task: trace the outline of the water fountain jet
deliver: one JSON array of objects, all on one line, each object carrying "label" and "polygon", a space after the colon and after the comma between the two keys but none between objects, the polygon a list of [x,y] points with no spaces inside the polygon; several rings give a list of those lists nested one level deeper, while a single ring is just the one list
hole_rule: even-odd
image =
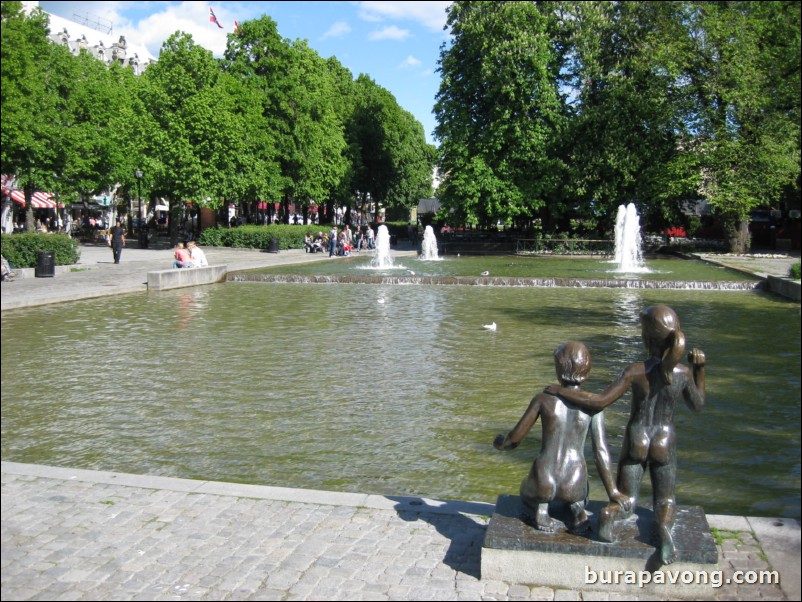
[{"label": "water fountain jet", "polygon": [[386,225],[380,225],[377,230],[376,243],[376,251],[370,263],[371,268],[376,269],[392,269],[394,266],[394,261],[390,251],[390,238],[389,231]]},{"label": "water fountain jet", "polygon": [[618,209],[615,228],[615,255],[614,262],[618,267],[613,271],[626,273],[649,272],[643,263],[642,252],[642,244],[640,228],[640,219],[634,203],[630,203],[626,206],[620,205]]},{"label": "water fountain jet", "polygon": [[423,260],[439,260],[437,242],[432,225],[428,225],[425,227],[422,245],[420,259]]}]

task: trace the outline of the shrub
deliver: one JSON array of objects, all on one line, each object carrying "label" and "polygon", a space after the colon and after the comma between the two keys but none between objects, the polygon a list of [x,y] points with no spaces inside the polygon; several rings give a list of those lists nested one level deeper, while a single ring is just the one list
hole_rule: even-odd
[{"label": "shrub", "polygon": [[232,228],[226,227],[207,228],[201,233],[198,243],[203,246],[261,249],[269,249],[272,239],[278,239],[280,249],[303,248],[304,237],[307,232],[328,231],[328,227],[321,225],[300,225],[272,224],[267,226],[245,225]]},{"label": "shrub", "polygon": [[800,274],[802,269],[800,261],[796,263],[792,264],[789,271],[789,276],[796,280],[802,279]]},{"label": "shrub", "polygon": [[78,248],[78,242],[66,234],[36,233],[18,233],[16,234],[3,234],[0,238],[0,246],[3,255],[11,265],[17,268],[31,268],[37,266],[39,251],[50,251],[54,253],[55,265],[71,265],[77,263],[81,253]]}]

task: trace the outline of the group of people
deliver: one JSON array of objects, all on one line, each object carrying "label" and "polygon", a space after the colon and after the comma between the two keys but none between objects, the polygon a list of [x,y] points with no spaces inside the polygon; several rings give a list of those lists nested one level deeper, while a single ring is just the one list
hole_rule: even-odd
[{"label": "group of people", "polygon": [[185,268],[204,267],[208,266],[208,261],[204,251],[199,247],[195,241],[189,241],[188,243],[178,242],[175,248],[173,267],[175,269]]},{"label": "group of people", "polygon": [[310,231],[306,234],[304,242],[305,252],[310,253],[322,253],[328,248],[328,240],[320,230],[315,237]]},{"label": "group of people", "polygon": [[309,231],[305,237],[304,246],[307,253],[323,252],[328,251],[330,257],[339,256],[349,256],[353,250],[370,249],[375,249],[375,233],[370,226],[360,230],[356,238],[347,223],[340,231],[336,225],[326,234],[319,230],[315,237]]}]

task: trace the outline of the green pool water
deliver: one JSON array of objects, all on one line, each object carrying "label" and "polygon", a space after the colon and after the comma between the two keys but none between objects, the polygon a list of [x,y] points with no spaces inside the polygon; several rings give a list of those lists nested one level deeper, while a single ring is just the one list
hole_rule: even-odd
[{"label": "green pool water", "polygon": [[[600,391],[626,364],[644,358],[637,317],[641,307],[664,302],[677,310],[689,345],[703,349],[708,357],[707,405],[699,415],[682,406],[675,411],[679,454],[677,499],[680,504],[700,504],[710,513],[800,517],[800,305],[760,292],[370,285],[230,283],[146,294],[132,294],[2,313],[2,459],[88,469],[329,490],[494,502],[499,493],[514,493],[541,446],[539,424],[516,451],[500,452],[492,448],[494,435],[511,430],[533,395],[555,379],[551,353],[562,341],[581,340],[589,347],[595,364],[585,388]],[[628,413],[628,395],[607,410],[607,428],[612,454],[617,456]],[[601,499],[604,494],[591,462],[591,498]],[[481,326],[495,321],[499,330],[490,333]],[[415,258],[401,262],[419,268]]]}]

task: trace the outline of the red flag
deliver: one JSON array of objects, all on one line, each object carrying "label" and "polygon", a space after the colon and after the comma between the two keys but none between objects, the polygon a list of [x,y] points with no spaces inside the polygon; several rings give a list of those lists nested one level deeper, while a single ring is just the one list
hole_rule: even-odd
[{"label": "red flag", "polygon": [[218,20],[211,7],[210,5],[209,9],[210,17],[210,22],[212,22],[216,24],[219,28],[223,28],[223,27]]},{"label": "red flag", "polygon": [[234,29],[235,33],[239,33],[239,25],[237,21],[235,19],[234,24]]}]

